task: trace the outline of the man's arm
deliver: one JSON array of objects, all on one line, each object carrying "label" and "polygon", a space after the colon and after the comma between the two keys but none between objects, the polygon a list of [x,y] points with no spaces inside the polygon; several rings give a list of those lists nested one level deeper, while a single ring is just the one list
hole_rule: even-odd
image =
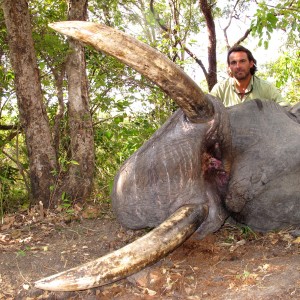
[{"label": "man's arm", "polygon": [[210,94],[216,97],[217,98],[219,98],[223,103],[222,95],[221,91],[220,84],[217,83],[217,85],[216,83],[210,92]]}]

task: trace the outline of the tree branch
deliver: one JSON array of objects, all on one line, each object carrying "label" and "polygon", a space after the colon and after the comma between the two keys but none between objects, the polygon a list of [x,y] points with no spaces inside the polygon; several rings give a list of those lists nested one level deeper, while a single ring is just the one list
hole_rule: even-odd
[{"label": "tree branch", "polygon": [[10,125],[6,125],[0,124],[0,130],[15,130],[20,128],[20,125],[18,124]]},{"label": "tree branch", "polygon": [[252,30],[251,28],[249,29],[247,29],[243,36],[233,44],[235,45],[233,46],[238,45],[246,39],[249,35]]},{"label": "tree branch", "polygon": [[234,14],[236,10],[236,8],[240,0],[237,0],[232,10],[231,10],[228,23],[223,30],[226,43],[227,49],[231,48],[230,47],[229,40],[228,41],[227,31],[231,24]]}]

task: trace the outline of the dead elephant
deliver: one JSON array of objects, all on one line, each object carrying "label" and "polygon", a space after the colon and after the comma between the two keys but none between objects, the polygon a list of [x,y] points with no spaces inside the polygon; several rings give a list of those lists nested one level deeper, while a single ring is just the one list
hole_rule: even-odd
[{"label": "dead elephant", "polygon": [[109,283],[125,277],[156,261],[166,255],[187,239],[196,229],[202,237],[220,228],[228,216],[257,230],[263,231],[300,225],[300,150],[300,124],[296,114],[288,111],[273,102],[261,100],[253,100],[226,110],[217,99],[203,93],[195,83],[179,68],[157,51],[117,30],[101,25],[84,22],[61,22],[51,26],[58,31],[93,46],[97,49],[115,57],[150,79],[174,99],[180,108],[145,144],[124,163],[116,177],[112,199],[113,209],[119,221],[125,226],[133,229],[151,227],[157,227],[139,240],[117,251],[76,268],[49,277],[36,282],[36,287],[48,290],[61,291],[81,290]]}]

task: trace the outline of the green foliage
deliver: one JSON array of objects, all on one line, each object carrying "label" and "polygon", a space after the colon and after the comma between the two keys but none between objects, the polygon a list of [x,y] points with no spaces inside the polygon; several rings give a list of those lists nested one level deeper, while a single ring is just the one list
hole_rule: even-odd
[{"label": "green foliage", "polygon": [[95,128],[96,159],[97,171],[97,185],[96,189],[97,197],[102,200],[106,200],[111,191],[114,177],[118,169],[122,163],[146,141],[147,141],[157,128],[159,124],[151,122],[151,118],[144,114],[133,116],[122,114],[116,116],[101,123],[101,126]]},{"label": "green foliage", "polygon": [[249,226],[241,225],[240,227],[241,235],[244,239],[248,240],[257,239],[257,235]]},{"label": "green foliage", "polygon": [[[142,76],[113,58],[97,52],[86,46],[86,60],[89,86],[90,106],[93,117],[97,175],[95,193],[100,200],[108,200],[114,177],[120,165],[150,137],[156,129],[160,127],[171,113],[176,109],[176,105],[160,90]],[[89,20],[103,23],[126,31],[161,51],[183,68],[190,63],[178,42],[198,49],[202,46],[206,48],[206,44],[198,38],[198,34],[206,30],[203,16],[199,9],[199,2],[195,0],[187,0],[171,2],[165,1],[154,1],[155,10],[163,25],[176,35],[171,35],[160,29],[150,9],[148,0],[107,0],[89,0]],[[47,27],[50,22],[67,20],[67,1],[42,0],[29,2],[32,21],[33,35],[46,107],[51,125],[53,125],[58,109],[55,75],[63,73],[63,68],[68,52],[66,38]],[[293,50],[283,56],[275,63],[269,65],[270,74],[275,74],[277,87],[289,87],[286,92],[289,101],[296,102],[299,92],[299,38],[299,1],[259,1],[257,10],[251,25],[253,35],[260,37],[260,45],[268,46],[268,41],[277,29],[285,30],[289,45],[294,45]],[[14,76],[9,63],[6,31],[4,22],[0,22],[0,110],[1,124],[19,124],[14,88]],[[27,204],[24,180],[20,175],[19,170],[13,161],[0,154],[0,158],[3,163],[0,169],[1,190],[0,199],[0,212],[9,211],[18,206]],[[67,124],[68,115],[66,111],[60,122],[61,137],[58,154],[60,169],[52,173],[59,179],[74,161],[69,158],[69,138]],[[213,13],[216,21],[221,17],[228,18],[236,1],[229,0],[224,7],[216,1],[207,1],[214,8]],[[26,171],[28,170],[27,155],[25,143],[22,138],[18,145],[18,160]],[[240,18],[248,13],[249,7],[253,7],[254,1],[243,1],[237,3],[235,18]],[[11,153],[16,149],[16,142],[7,140],[8,134],[0,132],[0,144]],[[62,192],[61,201],[64,209],[69,210],[71,203],[66,194]],[[66,78],[64,78],[63,87],[65,105],[67,103]],[[0,18],[4,16],[0,11]],[[174,12],[177,19],[175,23]]]},{"label": "green foliage", "polygon": [[59,21],[63,21],[67,19],[67,1],[57,1],[45,0],[43,1],[38,1],[30,2],[30,8],[32,17],[33,31],[32,31],[36,49],[41,69],[43,70],[45,66],[52,67],[49,63],[54,63],[57,65],[63,61],[66,54],[67,46],[65,42],[65,38],[57,33],[48,26],[48,24],[54,22]]},{"label": "green foliage", "polygon": [[71,215],[74,214],[73,204],[72,200],[70,200],[66,192],[63,192],[61,196],[61,200],[60,205],[61,209],[66,212],[66,213]]},{"label": "green foliage", "polygon": [[268,48],[268,41],[271,37],[271,35],[275,29],[283,30],[288,38],[288,42],[292,44],[296,44],[299,42],[300,32],[300,1],[292,1],[262,1],[258,3],[258,7],[251,25],[253,35],[258,35],[259,39],[259,46],[264,45],[265,48]]},{"label": "green foliage", "polygon": [[120,6],[122,7],[123,6],[123,2],[127,2],[125,1],[111,0],[102,1],[104,0],[89,0],[88,5],[89,14],[89,18],[91,21],[100,22],[104,23],[110,26],[117,27],[121,28],[120,27],[124,26],[124,17],[121,12],[120,10]]},{"label": "green foliage", "polygon": [[19,170],[15,167],[13,167],[7,159],[2,160],[2,164],[0,168],[0,217],[2,217],[4,213],[13,211],[20,206],[28,202],[26,195],[26,191],[23,185],[22,181],[20,177]]},{"label": "green foliage", "polygon": [[[11,120],[11,115],[17,115],[16,110],[16,103],[10,100],[15,98],[14,85],[14,74],[11,68],[9,60],[8,38],[6,28],[4,22],[0,22],[0,113],[1,123],[4,124],[7,119],[7,115],[9,115]],[[4,11],[0,10],[0,20],[4,20],[3,12]]]},{"label": "green foliage", "polygon": [[277,87],[281,90],[286,102],[293,104],[299,101],[299,80],[300,76],[299,67],[299,53],[300,31],[300,1],[289,1],[260,1],[256,12],[251,24],[252,34],[259,37],[259,46],[263,45],[267,49],[269,45],[269,41],[273,35],[281,31],[284,32],[284,36],[286,40],[285,46],[290,49],[288,52],[284,53],[274,62],[266,64],[267,68],[265,75],[275,78]]},{"label": "green foliage", "polygon": [[37,56],[37,59],[39,68],[42,87],[47,102],[51,105],[56,102],[57,99],[55,82],[53,77],[59,73],[63,67],[68,51],[68,45],[66,42],[66,38],[56,32],[48,26],[51,23],[58,21],[63,21],[67,19],[67,1],[58,1],[45,0],[41,1],[30,1],[30,10],[32,18],[32,33]]},{"label": "green foliage", "polygon": [[267,65],[269,74],[275,75],[276,81],[276,86],[284,91],[283,93],[287,102],[294,104],[299,101],[300,79],[300,67],[299,63],[300,55],[300,49],[291,49],[290,51],[282,54],[278,59],[278,60],[273,63]]},{"label": "green foliage", "polygon": [[10,186],[16,183],[17,179],[18,171],[18,169],[13,167],[9,165],[4,165],[0,167],[0,176],[2,191],[5,193],[7,193],[9,189]]},{"label": "green foliage", "polygon": [[31,247],[30,246],[26,246],[22,249],[18,250],[16,254],[17,254],[17,257],[25,257],[27,252],[31,251]]}]

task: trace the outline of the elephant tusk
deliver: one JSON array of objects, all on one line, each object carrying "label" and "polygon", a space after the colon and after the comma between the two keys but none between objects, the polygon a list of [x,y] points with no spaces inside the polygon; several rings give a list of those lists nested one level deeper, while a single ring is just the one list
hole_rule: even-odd
[{"label": "elephant tusk", "polygon": [[208,207],[191,204],[181,207],[159,226],[144,236],[120,249],[95,260],[71,269],[40,280],[35,283],[35,287],[46,290],[55,291],[72,291],[83,290],[111,283],[126,277],[141,270],[147,266],[156,262],[171,252],[189,238],[206,218],[208,213]]},{"label": "elephant tusk", "polygon": [[214,115],[214,108],[212,103],[205,95],[197,84],[176,65],[160,52],[128,35],[123,32],[102,24],[80,21],[67,21],[48,24],[51,28],[61,33],[80,41],[93,47],[97,50],[114,57],[139,72],[157,85],[175,101],[184,112],[187,117],[193,122],[206,122],[211,120]]}]

